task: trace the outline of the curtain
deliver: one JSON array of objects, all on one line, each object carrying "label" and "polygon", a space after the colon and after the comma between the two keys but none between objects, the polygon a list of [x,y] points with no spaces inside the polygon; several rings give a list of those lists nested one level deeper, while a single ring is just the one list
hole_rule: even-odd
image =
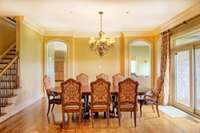
[{"label": "curtain", "polygon": [[162,40],[161,45],[161,52],[160,56],[161,54],[160,70],[160,76],[164,79],[164,83],[163,88],[161,92],[161,103],[165,105],[168,104],[169,100],[169,79],[170,63],[170,58],[171,54],[170,49],[170,35],[169,31],[165,31],[167,32],[163,32],[161,35]]}]

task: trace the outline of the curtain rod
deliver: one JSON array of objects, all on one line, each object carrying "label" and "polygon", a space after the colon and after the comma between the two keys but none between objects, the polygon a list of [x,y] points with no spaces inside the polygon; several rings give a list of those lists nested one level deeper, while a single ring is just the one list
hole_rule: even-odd
[{"label": "curtain rod", "polygon": [[161,34],[165,34],[166,33],[174,30],[177,29],[177,28],[182,26],[190,22],[191,21],[196,19],[200,17],[200,14],[199,14],[195,16],[187,20],[186,20],[179,24],[161,33]]}]

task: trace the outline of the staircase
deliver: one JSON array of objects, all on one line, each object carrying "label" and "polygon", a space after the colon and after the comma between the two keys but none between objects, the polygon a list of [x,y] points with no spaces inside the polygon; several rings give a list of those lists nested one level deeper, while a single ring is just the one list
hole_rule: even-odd
[{"label": "staircase", "polygon": [[6,107],[12,104],[12,103],[9,102],[11,98],[15,97],[16,95],[16,91],[19,87],[18,80],[19,82],[18,71],[18,55],[16,51],[16,44],[12,44],[0,57],[0,117],[7,113],[4,111]]}]

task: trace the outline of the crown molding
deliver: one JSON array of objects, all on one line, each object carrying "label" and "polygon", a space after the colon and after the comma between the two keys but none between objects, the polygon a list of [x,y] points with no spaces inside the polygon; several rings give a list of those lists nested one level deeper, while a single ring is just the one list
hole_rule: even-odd
[{"label": "crown molding", "polygon": [[129,36],[127,37],[132,36],[137,36],[135,37],[142,36],[154,36],[152,31],[150,30],[148,31],[127,31],[123,32],[125,36]]},{"label": "crown molding", "polygon": [[158,27],[153,30],[152,33],[155,34],[159,34],[164,31],[169,29],[177,25],[182,23],[183,22],[192,18],[200,14],[200,2],[195,3],[193,6],[192,6],[186,10],[175,16],[168,21],[164,23]]},{"label": "crown molding", "polygon": [[44,35],[47,36],[74,36],[74,32],[70,31],[61,31],[49,30],[45,30]]},{"label": "crown molding", "polygon": [[34,31],[40,34],[40,35],[44,35],[44,29],[38,25],[34,23],[33,23],[29,20],[26,18],[23,19],[23,24],[25,25]]}]

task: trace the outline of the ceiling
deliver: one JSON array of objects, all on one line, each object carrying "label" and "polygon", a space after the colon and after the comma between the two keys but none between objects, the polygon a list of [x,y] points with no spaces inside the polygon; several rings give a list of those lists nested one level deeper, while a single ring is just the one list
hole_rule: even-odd
[{"label": "ceiling", "polygon": [[0,15],[13,16],[22,15],[28,21],[38,26],[46,32],[75,33],[95,33],[99,31],[99,18],[98,11],[104,11],[103,20],[103,31],[107,33],[117,33],[122,31],[125,32],[148,31],[152,31],[165,22],[189,8],[200,0],[0,0]]}]

